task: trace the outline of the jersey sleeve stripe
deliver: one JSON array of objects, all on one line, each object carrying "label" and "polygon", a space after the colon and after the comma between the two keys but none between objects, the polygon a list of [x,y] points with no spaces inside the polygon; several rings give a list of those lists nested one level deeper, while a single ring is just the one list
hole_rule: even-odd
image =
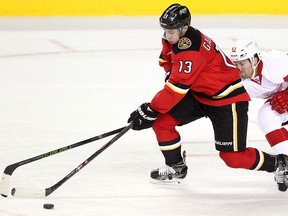
[{"label": "jersey sleeve stripe", "polygon": [[[216,93],[212,95],[211,96],[206,94],[203,92],[193,92],[195,96],[213,101],[219,101],[224,100],[238,96],[242,94],[246,94],[248,95],[246,90],[241,79],[239,79],[230,84],[226,86]],[[246,99],[244,100],[248,99],[245,97]],[[249,99],[249,97],[247,98]]]},{"label": "jersey sleeve stripe", "polygon": [[226,97],[228,95],[232,92],[236,90],[236,89],[243,88],[243,84],[244,83],[241,82],[237,83],[228,87],[228,88],[219,94],[217,95],[215,95],[212,97],[216,99]]},{"label": "jersey sleeve stripe", "polygon": [[167,60],[163,59],[160,58],[159,61],[160,63],[164,63],[169,62]]},{"label": "jersey sleeve stripe", "polygon": [[184,86],[182,88],[177,86],[176,86],[168,81],[166,82],[166,86],[172,90],[173,91],[179,94],[186,94],[189,90],[190,88],[187,86],[185,86],[187,88],[184,88]]}]

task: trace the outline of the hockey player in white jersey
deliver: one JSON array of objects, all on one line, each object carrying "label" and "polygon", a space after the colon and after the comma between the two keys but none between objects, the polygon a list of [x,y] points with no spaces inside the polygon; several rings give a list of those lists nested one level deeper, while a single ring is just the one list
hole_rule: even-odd
[{"label": "hockey player in white jersey", "polygon": [[258,121],[261,129],[264,133],[266,138],[270,145],[277,155],[275,169],[275,180],[280,191],[286,191],[288,186],[288,132],[283,125],[288,122],[288,54],[278,50],[270,50],[266,52],[260,52],[256,43],[252,40],[238,40],[233,46],[230,52],[230,57],[236,67],[240,68],[240,73],[243,80],[244,86],[251,97],[266,99],[265,102],[258,112]]}]

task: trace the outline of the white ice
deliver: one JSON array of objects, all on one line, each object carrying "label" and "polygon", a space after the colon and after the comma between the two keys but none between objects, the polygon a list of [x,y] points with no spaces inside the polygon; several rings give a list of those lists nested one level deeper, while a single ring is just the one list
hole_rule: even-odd
[{"label": "white ice", "polygon": [[[162,30],[158,26],[158,17],[72,17],[68,18],[54,17],[0,17],[0,172],[10,164],[125,126],[130,113],[142,103],[150,100],[164,85],[163,71],[158,65],[158,58],[161,47]],[[163,186],[149,183],[150,170],[163,165],[163,158],[157,144],[154,134],[151,129],[138,132],[130,131],[117,141],[48,197],[37,199],[33,198],[0,197],[0,216],[7,216],[109,216],[113,215],[122,216],[156,216],[189,215],[198,216],[263,215],[286,215],[288,211],[288,192],[284,193],[278,191],[272,175],[268,173],[228,168],[218,156],[218,152],[214,148],[214,143],[212,127],[208,119],[202,119],[186,126],[178,128],[182,137],[183,149],[187,150],[187,163],[190,169],[184,186]],[[192,24],[213,39],[226,53],[237,38],[251,38],[257,40],[260,47],[264,49],[277,49],[288,50],[288,16],[222,16],[193,16]],[[113,137],[88,144],[60,154],[19,167],[12,176],[11,187],[22,186],[42,189],[51,186],[61,179]],[[257,124],[257,110],[264,101],[254,100],[250,106],[249,118],[248,146],[253,146],[273,154]],[[41,207],[45,203],[53,203],[56,207],[50,211]]]}]

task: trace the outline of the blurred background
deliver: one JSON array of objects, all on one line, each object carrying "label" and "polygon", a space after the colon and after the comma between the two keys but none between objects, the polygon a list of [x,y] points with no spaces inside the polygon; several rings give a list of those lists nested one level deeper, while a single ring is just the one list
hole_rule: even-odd
[{"label": "blurred background", "polygon": [[252,1],[248,0],[237,1],[221,0],[208,0],[204,1],[190,0],[173,1],[169,0],[147,0],[143,1],[131,0],[111,0],[107,1],[103,0],[82,0],[84,1],[75,0],[1,0],[0,16],[5,16],[101,16],[114,15],[129,16],[160,15],[167,6],[173,3],[179,3],[187,6],[193,14],[263,14],[284,15],[288,13],[286,0],[277,0],[276,2],[272,0],[256,0]]}]

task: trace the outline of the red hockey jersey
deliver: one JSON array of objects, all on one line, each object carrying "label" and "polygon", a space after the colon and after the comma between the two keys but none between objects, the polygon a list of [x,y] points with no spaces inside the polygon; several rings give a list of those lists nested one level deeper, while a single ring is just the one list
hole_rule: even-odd
[{"label": "red hockey jersey", "polygon": [[189,28],[185,35],[181,37],[177,44],[172,45],[166,40],[162,38],[162,43],[163,47],[160,56],[159,64],[163,67],[166,72],[171,71],[170,76],[162,90],[155,95],[150,104],[153,109],[161,113],[166,113],[184,97],[186,93],[192,93],[197,100],[204,104],[214,106],[221,106],[230,104],[241,101],[249,101],[250,97],[243,86],[240,76],[239,70],[235,67],[231,61],[215,43],[208,37],[193,27],[189,27]]}]

